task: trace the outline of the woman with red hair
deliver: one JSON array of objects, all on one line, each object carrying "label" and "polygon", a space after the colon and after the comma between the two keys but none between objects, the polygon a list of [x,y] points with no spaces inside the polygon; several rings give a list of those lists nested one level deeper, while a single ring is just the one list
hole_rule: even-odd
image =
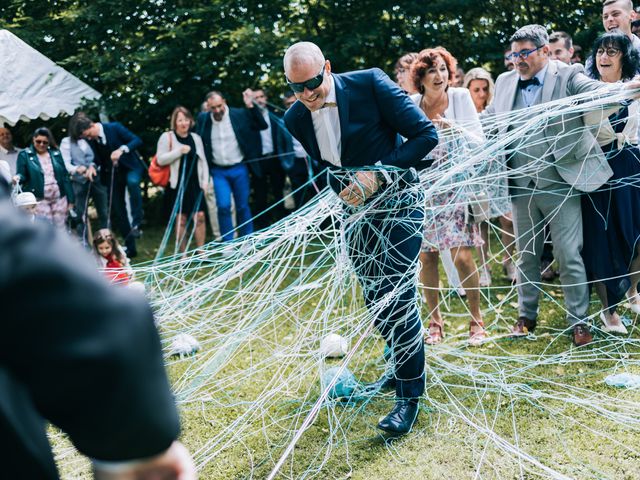
[{"label": "woman with red hair", "polygon": [[[439,310],[439,277],[438,268],[439,252],[449,250],[467,295],[471,317],[469,333],[469,344],[474,346],[482,343],[486,336],[480,309],[480,297],[478,272],[471,251],[482,243],[477,226],[469,223],[467,212],[468,200],[461,188],[442,188],[438,185],[438,190],[427,199],[427,212],[422,250],[420,257],[422,265],[421,280],[430,314],[429,334],[426,341],[430,344],[440,343],[444,335],[444,323]],[[457,61],[445,48],[438,47],[421,51],[411,67],[411,77],[418,94],[411,97],[438,130],[440,140],[438,145],[430,154],[434,160],[431,171],[436,168],[446,175],[451,166],[450,159],[463,148],[473,148],[485,141],[479,118],[468,90],[463,88],[448,87],[456,71]]]}]

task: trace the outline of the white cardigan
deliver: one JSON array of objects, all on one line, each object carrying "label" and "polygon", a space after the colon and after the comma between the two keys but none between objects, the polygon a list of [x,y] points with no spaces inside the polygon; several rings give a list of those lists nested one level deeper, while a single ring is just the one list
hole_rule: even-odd
[{"label": "white cardigan", "polygon": [[[450,87],[447,89],[448,105],[443,117],[454,122],[457,127],[459,127],[471,148],[475,148],[485,142],[486,138],[481,125],[478,114],[472,100],[468,89],[464,88]],[[410,97],[420,109],[422,94],[415,94]]]},{"label": "white cardigan", "polygon": [[[157,163],[162,166],[170,165],[170,186],[175,189],[178,185],[182,155],[181,148],[183,144],[179,142],[173,131],[169,131],[162,134],[158,140],[156,153],[157,157]],[[209,170],[205,155],[201,137],[195,133],[190,133],[196,146],[198,182],[202,190],[207,190],[210,180]],[[169,149],[169,139],[171,135],[172,149]]]}]

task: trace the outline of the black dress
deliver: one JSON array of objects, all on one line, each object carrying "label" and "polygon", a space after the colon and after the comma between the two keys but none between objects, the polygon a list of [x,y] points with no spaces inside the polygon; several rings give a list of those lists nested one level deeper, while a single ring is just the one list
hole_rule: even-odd
[{"label": "black dress", "polygon": [[169,187],[168,191],[175,213],[190,216],[197,212],[205,212],[205,201],[202,190],[199,184],[197,163],[198,159],[196,151],[195,143],[191,134],[184,138],[175,133],[175,138],[182,144],[190,146],[191,148],[190,152],[182,157],[180,161],[180,171],[177,185],[175,189]]},{"label": "black dress", "polygon": [[[609,306],[621,302],[630,285],[629,275],[631,263],[635,256],[637,244],[640,238],[640,151],[636,145],[626,145],[619,151],[617,147],[617,140],[602,147],[613,173],[608,182],[597,190],[582,196],[583,237],[584,241],[582,254],[589,281],[603,281],[606,287]],[[629,113],[627,106],[608,118],[616,133],[621,133],[626,125]],[[614,311],[616,307],[611,307],[610,311]]]}]

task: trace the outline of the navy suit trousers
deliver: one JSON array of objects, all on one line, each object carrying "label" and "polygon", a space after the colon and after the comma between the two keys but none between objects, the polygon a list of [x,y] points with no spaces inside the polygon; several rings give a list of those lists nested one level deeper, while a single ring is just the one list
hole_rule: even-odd
[{"label": "navy suit trousers", "polygon": [[391,350],[396,382],[396,395],[400,398],[414,398],[423,395],[425,387],[424,365],[425,360],[422,322],[418,311],[416,290],[418,259],[421,245],[424,219],[424,200],[422,192],[405,190],[390,196],[383,206],[346,227],[348,253],[362,287],[366,306],[375,318],[375,324]]}]

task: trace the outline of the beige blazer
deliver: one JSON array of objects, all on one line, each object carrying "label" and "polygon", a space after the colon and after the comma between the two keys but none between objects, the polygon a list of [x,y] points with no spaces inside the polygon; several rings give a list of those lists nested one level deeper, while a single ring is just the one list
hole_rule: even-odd
[{"label": "beige blazer", "polygon": [[[170,186],[175,189],[178,185],[181,161],[182,157],[181,149],[182,145],[177,139],[173,130],[162,134],[158,140],[156,153],[158,164],[162,166],[170,165]],[[201,137],[195,133],[190,133],[195,143],[198,160],[197,166],[198,180],[200,186],[202,190],[206,191],[210,181],[210,177]],[[169,139],[171,135],[171,151],[169,148],[170,144]]]},{"label": "beige blazer", "polygon": [[[544,133],[551,146],[559,175],[570,185],[580,191],[587,192],[594,191],[605,183],[613,174],[596,139],[591,130],[585,129],[586,123],[583,115],[582,114],[562,115],[550,122]],[[595,90],[603,86],[601,82],[588,78],[585,74],[582,65],[568,65],[550,59],[543,85],[540,104]],[[517,87],[519,77],[516,70],[501,74],[496,81],[494,100],[481,115],[481,119],[493,115],[501,115],[512,111],[516,97],[520,92]],[[505,134],[510,126],[505,122],[501,122],[498,134]],[[580,131],[575,135],[565,135],[571,131]]]}]

